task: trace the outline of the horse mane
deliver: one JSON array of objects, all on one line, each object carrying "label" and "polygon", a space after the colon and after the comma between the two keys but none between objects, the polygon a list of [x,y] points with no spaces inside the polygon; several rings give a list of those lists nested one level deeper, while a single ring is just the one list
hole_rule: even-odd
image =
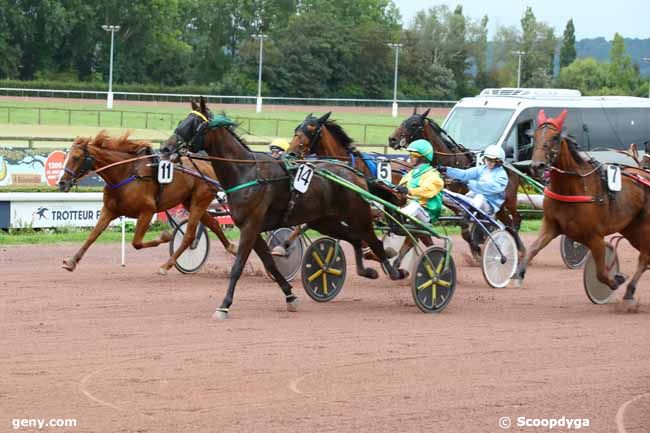
[{"label": "horse mane", "polygon": [[577,142],[573,136],[567,135],[562,136],[567,142],[569,151],[572,158],[577,165],[584,162],[588,162],[580,155]]},{"label": "horse mane", "polygon": [[450,150],[457,150],[462,153],[469,153],[469,150],[460,144],[455,141],[440,125],[438,125],[436,121],[432,119],[427,117],[426,119],[432,127],[436,133]]},{"label": "horse mane", "polygon": [[340,125],[333,120],[327,120],[324,124],[328,129],[329,132],[333,135],[335,139],[347,149],[351,149],[352,148],[351,144],[355,141],[350,137],[347,134]]},{"label": "horse mane", "polygon": [[107,150],[117,151],[125,153],[136,154],[143,149],[151,149],[151,145],[149,142],[142,140],[133,140],[129,139],[131,132],[128,131],[118,138],[112,138],[106,130],[102,130],[94,137],[90,143],[93,146]]}]

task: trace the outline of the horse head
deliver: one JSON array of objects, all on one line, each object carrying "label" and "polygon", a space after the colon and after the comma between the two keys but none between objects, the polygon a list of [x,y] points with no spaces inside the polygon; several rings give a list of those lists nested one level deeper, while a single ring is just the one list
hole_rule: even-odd
[{"label": "horse head", "polygon": [[61,192],[68,192],[77,181],[89,172],[94,169],[95,163],[95,159],[89,152],[88,146],[92,139],[89,137],[77,137],[68,151],[64,164],[63,171],[59,180],[58,187]]},{"label": "horse head", "polygon": [[417,139],[424,138],[424,129],[430,109],[428,109],[419,115],[416,108],[414,108],[413,114],[401,123],[388,138],[388,142],[390,147],[396,150],[406,148],[408,144]]},{"label": "horse head", "polygon": [[203,148],[203,139],[208,126],[209,121],[213,118],[213,114],[208,108],[205,99],[201,96],[198,104],[192,99],[191,104],[192,110],[187,117],[179,122],[172,135],[164,142],[161,145],[160,151],[164,154],[170,154],[175,153],[182,149],[187,148],[192,151],[196,152]]},{"label": "horse head", "polygon": [[300,156],[304,156],[310,154],[315,153],[315,148],[321,137],[321,132],[322,128],[330,117],[331,111],[318,118],[310,113],[300,125],[295,128],[293,137],[287,152]]},{"label": "horse head", "polygon": [[547,118],[543,110],[538,111],[537,126],[533,138],[534,145],[531,164],[531,171],[534,176],[541,176],[544,170],[554,165],[560,152],[563,138],[562,133],[563,124],[568,110],[564,109],[557,118]]}]

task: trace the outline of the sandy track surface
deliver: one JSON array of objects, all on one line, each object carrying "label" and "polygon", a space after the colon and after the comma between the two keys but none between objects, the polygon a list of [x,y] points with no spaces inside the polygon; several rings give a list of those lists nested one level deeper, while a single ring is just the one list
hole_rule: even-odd
[{"label": "sandy track surface", "polygon": [[[78,427],[43,429],[58,432],[454,432],[499,432],[499,418],[511,417],[511,431],[544,431],[548,428],[517,427],[517,417],[589,419],[589,432],[647,433],[650,423],[650,307],[642,304],[638,314],[617,313],[612,306],[593,306],[584,295],[581,271],[570,271],[562,265],[557,241],[547,248],[529,270],[525,289],[490,289],[485,285],[479,268],[466,266],[460,256],[467,248],[458,240],[455,250],[459,279],[455,297],[442,315],[422,315],[412,302],[408,282],[394,283],[383,277],[373,282],[356,277],[350,265],[348,283],[335,301],[320,305],[308,299],[297,281],[293,285],[302,302],[298,313],[286,313],[282,292],[254,265],[239,282],[230,319],[221,323],[209,319],[225,292],[230,261],[214,242],[209,262],[201,273],[189,277],[173,272],[165,278],[154,273],[167,254],[167,248],[128,252],[126,269],[119,266],[119,245],[95,245],[73,274],[58,268],[62,258],[75,252],[76,245],[0,247],[0,371],[0,431],[10,431],[13,418],[76,418]],[[622,270],[631,274],[637,256],[628,245],[621,246]],[[650,295],[647,275],[638,286],[642,301]]]}]

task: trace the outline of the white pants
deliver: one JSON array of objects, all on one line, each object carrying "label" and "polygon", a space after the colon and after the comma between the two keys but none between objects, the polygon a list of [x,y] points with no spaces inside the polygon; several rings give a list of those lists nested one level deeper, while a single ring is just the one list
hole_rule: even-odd
[{"label": "white pants", "polygon": [[477,208],[490,215],[495,213],[493,208],[482,194],[478,194],[471,191],[466,194],[466,197],[470,198],[470,202]]},{"label": "white pants", "polygon": [[427,211],[415,200],[411,200],[407,205],[401,208],[401,211],[425,223],[429,223],[430,217]]}]

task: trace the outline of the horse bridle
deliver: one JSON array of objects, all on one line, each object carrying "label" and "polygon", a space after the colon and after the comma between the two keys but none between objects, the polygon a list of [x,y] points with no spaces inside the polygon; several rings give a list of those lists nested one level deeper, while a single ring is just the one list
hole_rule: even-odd
[{"label": "horse bridle", "polygon": [[[303,133],[309,140],[309,146],[308,150],[309,154],[316,153],[316,147],[321,137],[322,125],[314,118],[304,120],[295,130],[294,133],[299,131]],[[312,121],[315,123],[316,127],[314,130],[310,131],[308,128]],[[302,149],[303,145],[301,142],[300,146]]]},{"label": "horse bridle", "polygon": [[[538,131],[546,128],[550,128],[556,133],[551,139],[546,141],[542,146],[544,151],[546,162],[549,167],[553,167],[560,152],[560,146],[562,137],[561,134],[553,124],[549,123],[544,123],[538,126]],[[552,148],[549,144],[551,143],[555,145]]]},{"label": "horse bridle", "polygon": [[[196,152],[202,149],[205,133],[207,131],[209,122],[209,117],[207,117],[203,114],[197,111],[192,111],[188,117],[178,125],[174,131],[173,135],[177,140],[177,150],[184,148],[188,148],[191,152]],[[192,126],[199,120],[200,122],[196,128],[191,128],[189,132],[191,133],[191,137],[184,137],[185,131],[178,131],[182,128],[185,129],[186,120],[192,118]]]},{"label": "horse bridle", "polygon": [[64,172],[70,174],[72,177],[72,183],[74,183],[91,171],[94,170],[95,158],[88,152],[87,144],[84,146],[72,144],[71,148],[78,147],[83,150],[83,160],[80,167],[79,167],[78,171],[73,171],[65,167],[63,168]]},{"label": "horse bridle", "polygon": [[[412,117],[416,117],[413,116],[402,122],[401,127],[402,131],[400,135],[400,141],[405,140],[410,143],[416,139],[424,138],[424,132],[425,122],[426,118],[419,116],[420,120],[417,127],[413,128],[408,124]],[[407,138],[405,132],[409,134]]]}]

